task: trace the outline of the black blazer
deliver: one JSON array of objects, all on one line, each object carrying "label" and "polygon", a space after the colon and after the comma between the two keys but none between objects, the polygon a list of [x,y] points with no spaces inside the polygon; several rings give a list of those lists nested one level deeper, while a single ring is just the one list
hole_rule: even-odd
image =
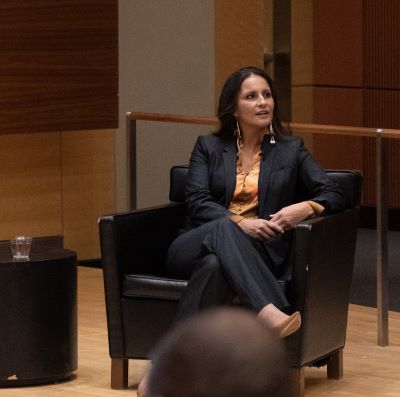
[{"label": "black blazer", "polygon": [[[293,136],[281,135],[276,140],[276,144],[271,144],[268,136],[265,136],[261,146],[262,154],[258,187],[258,216],[265,219],[285,206],[308,199],[319,203],[324,206],[327,214],[343,210],[345,201],[342,191],[327,175],[323,169],[316,163],[304,145],[302,139]],[[186,199],[188,211],[186,227],[190,229],[212,220],[232,215],[228,208],[232,199],[236,184],[236,171],[237,153],[236,140],[235,136],[225,137],[214,135],[206,135],[198,138],[191,156],[186,187]],[[280,265],[287,255],[288,248],[287,243],[290,239],[290,233],[286,233],[281,240],[269,240],[265,242],[267,249],[276,265]]]}]

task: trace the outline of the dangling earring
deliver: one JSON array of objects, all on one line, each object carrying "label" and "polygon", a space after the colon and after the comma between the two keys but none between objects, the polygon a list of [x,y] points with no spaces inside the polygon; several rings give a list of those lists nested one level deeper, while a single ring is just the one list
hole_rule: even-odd
[{"label": "dangling earring", "polygon": [[236,120],[236,130],[235,132],[238,138],[240,139],[242,138],[241,133],[241,132],[238,120],[239,119],[235,118]]},{"label": "dangling earring", "polygon": [[276,143],[275,140],[274,135],[275,135],[273,130],[272,123],[272,121],[269,126],[270,142],[270,144],[274,145]]}]

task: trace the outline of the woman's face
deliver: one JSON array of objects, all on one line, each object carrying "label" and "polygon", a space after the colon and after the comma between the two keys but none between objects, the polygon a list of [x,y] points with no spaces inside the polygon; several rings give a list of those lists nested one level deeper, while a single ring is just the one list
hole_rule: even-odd
[{"label": "woman's face", "polygon": [[251,75],[243,81],[239,94],[234,115],[238,120],[242,133],[265,133],[268,126],[272,121],[273,118],[274,102],[269,84],[263,77],[256,75]]}]

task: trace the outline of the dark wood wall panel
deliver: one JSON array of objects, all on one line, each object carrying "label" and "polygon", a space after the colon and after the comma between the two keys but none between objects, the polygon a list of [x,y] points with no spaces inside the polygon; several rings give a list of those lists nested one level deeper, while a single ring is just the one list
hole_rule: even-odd
[{"label": "dark wood wall panel", "polygon": [[376,142],[374,138],[363,138],[363,179],[363,204],[368,205],[376,205]]},{"label": "dark wood wall panel", "polygon": [[392,207],[400,208],[400,145],[400,140],[391,140],[389,147],[389,160],[390,164],[389,179],[389,202]]},{"label": "dark wood wall panel", "polygon": [[396,0],[364,0],[364,51],[365,77],[365,88],[371,88],[394,89],[400,89],[400,73],[399,69],[400,61],[400,1]]},{"label": "dark wood wall panel", "polygon": [[358,126],[362,124],[363,116],[363,90],[361,89],[329,87],[316,87],[314,90],[314,122],[322,124],[330,124],[354,126]]},{"label": "dark wood wall panel", "polygon": [[313,58],[314,66],[314,84],[318,86],[358,87],[362,87],[363,82],[362,65],[363,60],[362,55],[362,19],[360,13],[362,5],[362,0],[346,0],[345,2],[340,0],[314,0],[313,5],[313,30],[314,52]]},{"label": "dark wood wall panel", "polygon": [[[369,138],[364,140],[363,154],[364,182],[364,204],[369,205],[376,205],[376,144],[375,139]],[[388,185],[389,197],[388,201],[390,207],[399,208],[400,198],[400,183],[399,179],[400,161],[399,152],[400,154],[400,142],[397,140],[391,140],[389,144],[389,168]]]},{"label": "dark wood wall panel", "polygon": [[400,90],[367,89],[364,89],[364,126],[375,128],[386,128],[395,129],[400,128]]},{"label": "dark wood wall panel", "polygon": [[[362,61],[362,19],[359,12],[363,0],[347,0],[344,13],[344,5],[342,1],[315,0],[313,4],[313,39],[314,43],[313,56],[314,81],[313,98],[313,122],[320,124],[345,125],[356,126],[362,125],[363,115],[363,105],[362,88],[363,82]],[[326,168],[351,168],[363,170],[363,143],[361,138],[340,136],[315,135],[314,140],[314,154],[317,160]]]},{"label": "dark wood wall panel", "polygon": [[[400,91],[396,90],[364,89],[364,125],[369,127],[380,128],[392,128],[396,129],[400,128]],[[400,140],[394,139],[389,141],[389,205],[393,207],[400,207]],[[364,198],[366,204],[374,204],[376,201],[376,193],[375,189],[376,181],[375,152],[376,148],[374,139],[367,139],[364,144],[364,176],[367,185],[372,187],[365,194]]]},{"label": "dark wood wall panel", "polygon": [[[367,127],[400,129],[400,73],[399,69],[400,61],[400,2],[396,0],[382,0],[378,2],[373,0],[364,0],[363,16],[364,22],[363,34],[364,40],[364,110],[363,125]],[[400,208],[400,142],[392,139],[389,144],[389,206]],[[375,143],[373,139],[365,140],[364,149],[364,168],[365,182],[370,188],[365,193],[365,203],[372,204],[376,203],[376,192],[375,187],[376,181],[375,154]]]},{"label": "dark wood wall panel", "polygon": [[116,128],[118,124],[118,0],[1,0],[0,5],[0,133]]},{"label": "dark wood wall panel", "polygon": [[[318,124],[329,124],[336,125],[357,126],[362,123],[363,111],[363,106],[362,89],[317,87],[314,90],[314,117],[313,121]],[[338,136],[314,135],[314,153],[317,160],[326,168],[342,168],[358,169],[362,170],[363,164],[363,160],[362,156],[363,146],[362,139],[356,137]]]},{"label": "dark wood wall panel", "polygon": [[[352,125],[376,128],[391,128],[400,129],[400,1],[396,0],[313,0],[314,20],[313,24],[314,54],[314,122],[323,124]],[[343,138],[317,137],[314,144],[315,155],[324,165],[331,166],[343,164],[355,165],[359,164],[364,176],[363,204],[376,204],[376,156],[375,139],[362,139],[356,144],[347,143]],[[390,168],[390,183],[389,206],[400,208],[400,142],[393,140],[390,144],[389,164]],[[349,88],[357,88],[357,101],[350,93]]]}]

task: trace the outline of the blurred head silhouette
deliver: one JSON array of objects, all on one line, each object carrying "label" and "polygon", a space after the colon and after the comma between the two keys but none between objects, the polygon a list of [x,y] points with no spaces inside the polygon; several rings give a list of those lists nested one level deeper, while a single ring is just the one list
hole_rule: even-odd
[{"label": "blurred head silhouette", "polygon": [[163,339],[153,354],[148,386],[149,396],[154,397],[278,397],[288,396],[288,367],[284,343],[274,332],[261,324],[253,313],[242,309],[226,308],[205,312],[181,323]]}]

